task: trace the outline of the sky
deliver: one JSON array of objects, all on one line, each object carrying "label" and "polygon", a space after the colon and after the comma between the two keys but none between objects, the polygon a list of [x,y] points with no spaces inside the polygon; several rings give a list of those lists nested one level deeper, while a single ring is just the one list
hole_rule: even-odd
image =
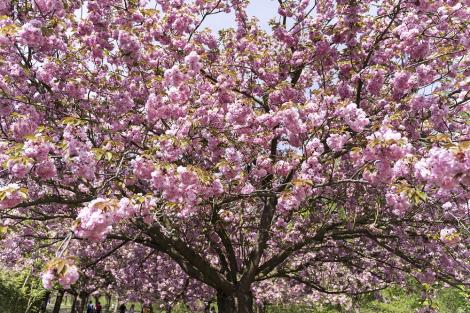
[{"label": "sky", "polygon": [[[277,0],[251,0],[246,13],[251,17],[256,17],[259,21],[261,28],[267,31],[272,30],[268,23],[273,17],[279,17],[277,12],[279,4]],[[230,13],[231,14],[222,13],[211,15],[206,18],[201,28],[209,27],[215,33],[222,29],[236,26],[234,12]],[[75,12],[77,17],[88,15],[87,14],[85,5]],[[150,7],[155,7],[155,0],[151,0],[146,4]]]},{"label": "sky", "polygon": [[[271,18],[278,16],[277,12],[278,6],[277,0],[252,0],[249,5],[247,9],[247,13],[250,17],[254,16],[260,21],[260,25],[263,29],[268,30],[270,29],[268,22]],[[224,28],[233,27],[236,27],[234,13],[228,14],[224,13],[220,13],[207,17],[202,26],[211,28],[215,33]]]}]

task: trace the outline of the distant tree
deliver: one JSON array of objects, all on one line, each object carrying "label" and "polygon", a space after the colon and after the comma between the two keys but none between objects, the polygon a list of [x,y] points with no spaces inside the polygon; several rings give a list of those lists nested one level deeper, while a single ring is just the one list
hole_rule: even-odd
[{"label": "distant tree", "polygon": [[36,313],[40,312],[42,303],[44,302],[44,298],[46,294],[46,290],[42,286],[40,280],[36,278],[27,270],[21,272],[5,271],[4,269],[0,269],[0,297],[1,313],[16,313],[20,312],[29,313]]}]

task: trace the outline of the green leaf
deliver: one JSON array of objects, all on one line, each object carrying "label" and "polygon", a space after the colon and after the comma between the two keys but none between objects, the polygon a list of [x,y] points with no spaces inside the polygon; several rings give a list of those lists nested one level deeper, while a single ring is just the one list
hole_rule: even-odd
[{"label": "green leaf", "polygon": [[70,117],[65,117],[65,118],[61,120],[61,124],[65,125],[69,125],[76,126],[87,124],[86,123],[85,121],[75,117],[69,116]]},{"label": "green leaf", "polygon": [[113,156],[112,152],[107,151],[105,154],[105,158],[107,161],[111,161],[113,157]]}]

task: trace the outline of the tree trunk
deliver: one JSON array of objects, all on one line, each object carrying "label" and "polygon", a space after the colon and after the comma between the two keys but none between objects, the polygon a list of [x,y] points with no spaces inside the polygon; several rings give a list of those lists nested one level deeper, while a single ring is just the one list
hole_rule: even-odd
[{"label": "tree trunk", "polygon": [[211,310],[212,300],[210,300],[206,305],[204,311],[204,313],[211,313],[210,310]]},{"label": "tree trunk", "polygon": [[108,294],[105,295],[106,301],[106,308],[105,308],[107,313],[108,313],[112,310],[110,309],[111,307],[111,299],[112,299],[110,295]]},{"label": "tree trunk", "polygon": [[112,312],[116,313],[118,312],[118,308],[120,304],[119,303],[119,295],[117,295],[116,298],[114,309],[114,311]]},{"label": "tree trunk", "polygon": [[257,313],[265,313],[266,311],[266,305],[265,305],[262,303],[258,303],[256,306],[257,310]]},{"label": "tree trunk", "polygon": [[94,296],[93,297],[95,302],[95,306],[99,301],[100,303],[100,295],[96,295]]},{"label": "tree trunk", "polygon": [[65,292],[64,290],[59,290],[55,301],[54,307],[52,313],[60,313],[60,309]]},{"label": "tree trunk", "polygon": [[250,291],[246,292],[239,292],[234,295],[227,295],[219,292],[217,296],[218,312],[221,313],[253,313],[253,297]]},{"label": "tree trunk", "polygon": [[73,294],[72,297],[73,297],[72,300],[71,313],[75,313],[76,312],[77,298],[78,298],[76,294]]},{"label": "tree trunk", "polygon": [[81,292],[80,292],[78,296],[78,300],[76,306],[76,311],[73,313],[83,313],[83,312],[85,308],[88,295],[87,293]]},{"label": "tree trunk", "polygon": [[47,309],[47,305],[49,301],[51,292],[49,291],[47,291],[44,296],[42,302],[41,307],[39,312],[41,313],[45,313]]},{"label": "tree trunk", "polygon": [[217,295],[217,299],[218,311],[220,313],[224,312],[225,313],[237,313],[235,310],[235,300],[233,296],[228,296],[224,294],[219,292]]}]

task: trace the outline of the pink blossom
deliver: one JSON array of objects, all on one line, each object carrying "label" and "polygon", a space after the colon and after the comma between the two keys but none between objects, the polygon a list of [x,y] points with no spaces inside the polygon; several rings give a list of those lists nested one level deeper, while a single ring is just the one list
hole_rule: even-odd
[{"label": "pink blossom", "polygon": [[369,144],[365,151],[365,155],[366,159],[374,160],[388,160],[384,163],[389,163],[391,161],[396,161],[404,157],[410,150],[410,145],[407,138],[402,137],[401,133],[394,130],[388,127],[383,127],[378,131],[374,132],[373,135],[368,136]]},{"label": "pink blossom", "polygon": [[54,162],[50,160],[47,160],[37,164],[35,168],[36,175],[40,177],[41,179],[45,180],[50,179],[56,176],[57,172],[56,166],[55,166]]},{"label": "pink blossom", "polygon": [[140,48],[137,39],[133,36],[126,32],[120,32],[118,37],[119,45],[120,49],[125,53],[127,54],[131,54],[138,57]]},{"label": "pink blossom", "polygon": [[138,179],[150,179],[151,177],[151,173],[153,172],[154,168],[152,162],[141,157],[137,157],[133,162],[134,169],[134,173]]},{"label": "pink blossom", "polygon": [[[418,280],[423,283],[431,284],[435,282],[436,278],[436,273],[432,270],[429,268],[425,269],[425,270],[418,274],[417,275]],[[427,312],[431,312],[433,311],[429,311]]]},{"label": "pink blossom", "polygon": [[35,3],[40,11],[44,14],[47,14],[53,12],[53,11],[62,9],[62,5],[61,1],[57,0],[35,0],[34,4]]},{"label": "pink blossom", "polygon": [[288,163],[290,162],[282,161],[283,160],[279,161],[274,165],[274,173],[281,176],[287,176],[292,168],[291,164]]},{"label": "pink blossom", "polygon": [[408,198],[404,192],[398,193],[397,192],[395,188],[393,188],[385,196],[387,204],[388,205],[392,208],[392,212],[396,215],[400,217],[403,217],[407,211],[411,206],[411,204]]},{"label": "pink blossom", "polygon": [[31,168],[33,166],[26,160],[12,160],[8,161],[8,168],[12,176],[17,178],[21,178],[25,177]]},{"label": "pink blossom", "polygon": [[457,243],[460,239],[456,229],[454,228],[444,228],[440,230],[440,240],[450,245]]},{"label": "pink blossom", "polygon": [[178,66],[177,67],[176,65],[171,68],[165,71],[164,76],[165,80],[165,84],[166,86],[170,86],[179,87],[187,78],[180,70]]},{"label": "pink blossom", "polygon": [[33,158],[39,161],[44,161],[49,153],[50,149],[50,144],[46,143],[48,142],[44,142],[34,141],[29,140],[25,142],[24,147],[24,151],[25,155],[31,158]]},{"label": "pink blossom", "polygon": [[54,281],[56,278],[52,270],[49,270],[41,274],[41,277],[42,283],[45,289],[52,289],[54,284]]},{"label": "pink blossom", "polygon": [[306,131],[306,127],[300,116],[299,111],[294,108],[291,108],[291,109],[283,111],[281,117],[285,128],[291,133],[295,135],[298,135],[303,133]]},{"label": "pink blossom", "polygon": [[96,158],[94,154],[85,150],[80,150],[78,155],[71,158],[69,164],[73,174],[86,179],[92,179],[95,175]]},{"label": "pink blossom", "polygon": [[22,41],[23,44],[31,46],[40,46],[44,43],[45,39],[42,34],[40,27],[40,23],[38,21],[35,21],[24,24],[20,33],[20,37]]},{"label": "pink blossom", "polygon": [[341,109],[339,113],[343,118],[348,125],[355,131],[360,132],[369,124],[369,120],[366,116],[366,114],[362,109],[358,108],[356,104],[354,103],[349,103],[346,107]]},{"label": "pink blossom", "polygon": [[145,107],[147,115],[148,120],[151,122],[155,122],[155,121],[159,116],[158,110],[162,104],[162,100],[161,97],[153,94],[151,94],[147,100]]},{"label": "pink blossom", "polygon": [[241,194],[249,194],[255,191],[255,189],[253,185],[248,182],[247,182],[241,190]]},{"label": "pink blossom", "polygon": [[396,74],[395,75],[393,81],[393,91],[395,98],[400,97],[405,94],[410,86],[409,84],[409,80],[411,75],[407,72],[400,72]]},{"label": "pink blossom", "polygon": [[[59,277],[58,282],[63,288],[67,289],[78,280],[79,276],[78,268],[76,266],[72,265],[73,266],[67,266],[66,272],[62,275]],[[44,279],[43,277],[43,281],[44,283]],[[47,287],[44,288],[48,289]]]},{"label": "pink blossom", "polygon": [[341,151],[342,148],[347,141],[349,137],[349,135],[347,134],[330,134],[330,136],[328,137],[326,142],[331,149],[336,152]]},{"label": "pink blossom", "polygon": [[309,154],[319,154],[323,153],[324,149],[323,145],[319,139],[318,138],[314,138],[308,142],[305,148],[306,152]]},{"label": "pink blossom", "polygon": [[99,198],[92,201],[80,211],[77,217],[79,224],[75,231],[78,237],[87,238],[94,241],[103,240],[108,232],[111,231],[113,222],[113,211],[116,207],[116,203],[109,199]]},{"label": "pink blossom", "polygon": [[20,120],[12,124],[11,129],[15,138],[15,139],[19,140],[23,139],[24,136],[33,134],[36,128],[36,126],[34,122],[30,120],[22,119],[20,119]]},{"label": "pink blossom", "polygon": [[457,182],[455,176],[465,172],[465,168],[468,172],[468,168],[461,162],[457,159],[455,154],[446,149],[434,147],[429,152],[428,156],[418,161],[415,166],[415,172],[417,177],[435,184],[441,188],[446,189],[451,189],[455,187]]},{"label": "pink blossom", "polygon": [[6,208],[10,208],[15,206],[22,202],[26,197],[25,193],[21,191],[21,187],[17,184],[8,184],[8,185],[0,187],[0,193],[4,199],[0,200],[0,209]]},{"label": "pink blossom", "polygon": [[135,205],[130,199],[126,198],[122,198],[119,202],[119,203],[115,212],[116,217],[114,221],[118,221],[122,219],[127,218],[134,216],[137,212],[139,207]]},{"label": "pink blossom", "polygon": [[11,0],[7,0],[0,2],[0,14],[5,15],[7,15],[10,9],[11,4]]},{"label": "pink blossom", "polygon": [[191,71],[195,74],[197,74],[200,70],[202,66],[200,62],[200,58],[196,51],[192,51],[190,54],[185,57],[185,61]]},{"label": "pink blossom", "polygon": [[418,75],[418,83],[422,85],[427,84],[432,82],[436,75],[437,74],[435,70],[429,65],[421,64],[423,65],[419,65],[416,69],[416,71]]},{"label": "pink blossom", "polygon": [[384,71],[380,70],[376,70],[378,71],[373,71],[371,74],[371,78],[367,81],[366,88],[370,93],[374,95],[378,95],[379,94],[384,82]]}]

